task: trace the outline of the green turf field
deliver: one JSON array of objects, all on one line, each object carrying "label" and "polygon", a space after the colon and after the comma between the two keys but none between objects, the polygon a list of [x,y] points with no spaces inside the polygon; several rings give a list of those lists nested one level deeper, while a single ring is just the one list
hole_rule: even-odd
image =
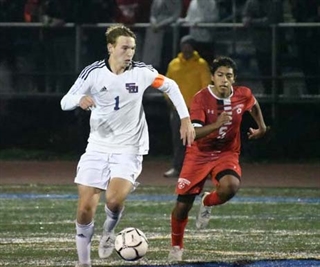
[{"label": "green turf field", "polygon": [[[319,189],[294,189],[247,188],[241,190],[231,202],[214,208],[212,219],[207,230],[195,231],[195,217],[199,203],[198,199],[191,212],[186,232],[184,258],[186,263],[199,262],[214,262],[235,263],[267,259],[311,259],[320,260],[320,196]],[[73,266],[77,258],[74,244],[75,227],[74,223],[77,197],[75,186],[45,186],[33,185],[15,186],[0,186],[0,266],[16,267],[21,266]],[[148,187],[140,186],[128,199],[123,219],[117,228],[118,232],[125,227],[137,227],[145,232],[149,240],[149,250],[144,260],[132,263],[124,262],[115,253],[107,260],[99,260],[97,250],[102,224],[104,220],[103,202],[101,201],[95,221],[96,228],[92,246],[93,266],[114,266],[167,265],[166,260],[170,243],[170,213],[175,201],[172,187]]]}]

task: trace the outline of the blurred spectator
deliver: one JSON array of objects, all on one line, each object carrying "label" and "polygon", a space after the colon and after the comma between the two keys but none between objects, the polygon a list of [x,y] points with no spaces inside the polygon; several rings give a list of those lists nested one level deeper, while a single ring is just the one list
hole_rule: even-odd
[{"label": "blurred spectator", "polygon": [[[283,5],[282,0],[247,0],[243,9],[242,19],[244,26],[248,28],[250,32],[253,45],[254,44],[257,63],[260,74],[262,77],[262,82],[265,94],[271,94],[272,90],[272,30],[270,26],[272,24],[283,22]],[[277,37],[277,66],[276,73],[279,78],[281,75],[281,64],[282,62],[281,57],[285,52],[285,48],[284,35],[278,32]],[[281,81],[277,78],[276,83],[276,94],[281,94],[283,91],[283,86]]]},{"label": "blurred spectator", "polygon": [[[36,91],[40,92],[44,91],[46,87],[45,82],[45,71],[44,50],[43,33],[42,28],[37,28],[27,27],[26,32],[27,36],[25,36],[24,41],[24,55],[20,59],[20,64],[28,75],[22,79],[19,79],[19,82],[24,89],[30,92]],[[35,22],[42,22],[43,16],[43,6],[45,2],[44,0],[26,0],[24,7],[24,21],[28,23]]]},{"label": "blurred spectator", "polygon": [[43,0],[26,0],[24,7],[24,21],[27,22],[40,22],[42,19],[42,6]]},{"label": "blurred spectator", "polygon": [[45,0],[43,6],[43,23],[45,27],[43,31],[44,41],[45,69],[47,74],[46,85],[46,92],[63,92],[72,85],[74,79],[75,67],[75,53],[70,53],[70,51],[75,51],[75,30],[72,28],[66,28],[65,24],[69,22],[75,22],[76,18],[77,6],[72,0]]},{"label": "blurred spectator", "polygon": [[[188,108],[192,98],[197,91],[208,86],[211,82],[211,76],[208,63],[202,58],[199,55],[195,48],[196,41],[189,34],[180,39],[180,53],[170,63],[167,70],[166,76],[177,82]],[[178,177],[182,167],[185,152],[185,148],[180,137],[180,117],[168,98],[171,111],[170,117],[173,149],[173,155],[172,168],[163,174],[166,177]]]},{"label": "blurred spectator", "polygon": [[151,5],[151,1],[149,0],[116,0],[117,8],[117,12],[115,20],[120,23],[127,24],[131,25],[135,23],[145,23],[149,22],[150,11]]},{"label": "blurred spectator", "polygon": [[183,18],[186,17],[187,13],[187,11],[189,7],[191,0],[182,0],[182,9],[181,16],[179,17]]},{"label": "blurred spectator", "polygon": [[[191,2],[191,0],[182,0],[182,11],[180,17],[177,22],[179,23],[180,20],[186,17],[189,6]],[[189,34],[189,27],[180,27],[179,32],[180,36],[184,36]]]},{"label": "blurred spectator", "polygon": [[211,62],[215,56],[214,41],[214,28],[207,28],[198,26],[199,23],[211,23],[219,21],[219,12],[218,7],[215,0],[191,0],[190,4],[188,8],[186,17],[178,20],[181,23],[187,22],[190,25],[189,34],[196,40],[197,44],[197,49],[199,53],[207,62]]},{"label": "blurred spectator", "polygon": [[[304,27],[300,28],[295,28],[296,37],[295,39],[297,44],[299,65],[302,69],[305,76],[306,89],[308,94],[314,95],[319,93],[320,77],[320,53],[319,49],[320,45],[320,31],[318,27]],[[291,7],[293,19],[297,22],[320,22],[320,0],[290,0]]]},{"label": "blurred spectator", "polygon": [[241,22],[242,20],[242,16],[241,12],[246,1],[247,0],[216,0],[217,2],[218,7],[219,11],[220,22]]},{"label": "blurred spectator", "polygon": [[165,73],[166,68],[173,56],[172,54],[173,42],[173,33],[172,29],[171,24],[177,21],[181,14],[182,10],[182,0],[153,0],[151,6],[149,23],[150,22],[151,26],[147,29],[145,41],[143,49],[143,54],[142,61],[153,66],[158,69],[159,73]]},{"label": "blurred spectator", "polygon": [[[18,67],[16,53],[18,50],[18,43],[21,38],[19,37],[22,30],[16,28],[4,27],[0,27],[0,91],[13,91],[17,89],[17,83],[16,85],[17,78],[16,74],[17,74]],[[0,0],[0,22],[23,22],[23,8],[24,0],[18,0],[14,1],[10,0]]]},{"label": "blurred spectator", "polygon": [[115,18],[115,22],[116,22],[128,25],[132,28],[137,37],[136,42],[136,50],[135,54],[134,59],[138,61],[142,61],[142,56],[143,46],[145,35],[145,28],[134,28],[133,24],[138,23],[148,23],[150,15],[151,1],[149,0],[116,0],[117,6],[117,12]]}]

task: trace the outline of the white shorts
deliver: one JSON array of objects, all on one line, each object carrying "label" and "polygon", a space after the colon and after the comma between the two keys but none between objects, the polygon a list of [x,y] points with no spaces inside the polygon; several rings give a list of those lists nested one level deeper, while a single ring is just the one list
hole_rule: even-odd
[{"label": "white shorts", "polygon": [[105,191],[107,187],[110,180],[115,177],[122,178],[131,182],[135,186],[137,186],[136,180],[140,174],[142,170],[142,166],[143,156],[135,154],[125,154],[105,153],[95,152],[89,151],[91,152],[85,152],[81,157],[78,163],[76,176],[74,182],[78,184],[84,185],[101,189]]}]

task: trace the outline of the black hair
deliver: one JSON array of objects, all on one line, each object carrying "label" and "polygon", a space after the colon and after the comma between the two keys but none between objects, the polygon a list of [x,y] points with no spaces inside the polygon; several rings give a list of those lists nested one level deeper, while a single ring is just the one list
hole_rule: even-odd
[{"label": "black hair", "polygon": [[222,66],[223,66],[234,69],[233,70],[234,75],[236,78],[237,72],[237,66],[234,60],[233,60],[229,57],[224,56],[220,56],[213,60],[210,67],[211,74],[213,75],[218,68]]}]

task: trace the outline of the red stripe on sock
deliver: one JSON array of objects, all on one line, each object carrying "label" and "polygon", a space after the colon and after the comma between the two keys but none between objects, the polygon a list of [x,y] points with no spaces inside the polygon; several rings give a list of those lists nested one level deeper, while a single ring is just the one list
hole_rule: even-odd
[{"label": "red stripe on sock", "polygon": [[216,191],[214,191],[212,192],[204,198],[203,204],[206,206],[210,206],[223,204],[226,201],[222,201],[218,195]]}]

